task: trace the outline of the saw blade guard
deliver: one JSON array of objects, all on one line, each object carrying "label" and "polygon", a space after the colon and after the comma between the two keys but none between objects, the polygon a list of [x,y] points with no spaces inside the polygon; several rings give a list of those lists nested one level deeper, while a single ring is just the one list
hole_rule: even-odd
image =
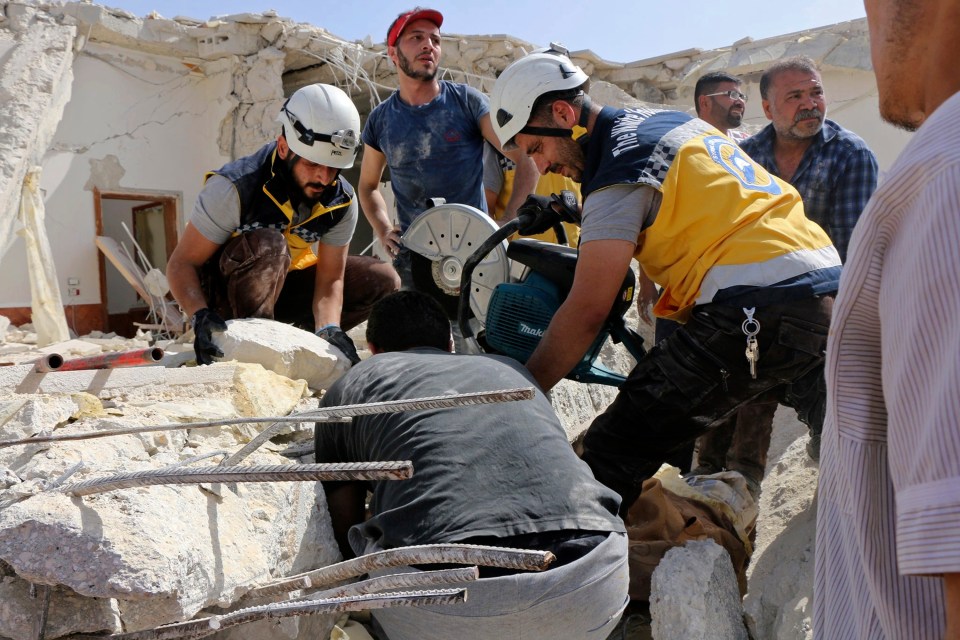
[{"label": "saw blade guard", "polygon": [[[459,296],[460,282],[464,263],[477,248],[500,227],[484,212],[468,205],[449,203],[427,209],[412,222],[402,237],[402,246],[431,261],[434,291],[424,291],[431,295]],[[470,309],[479,321],[484,325],[491,296],[496,285],[510,280],[510,262],[507,256],[507,243],[505,239],[479,263],[473,273],[470,297]]]}]

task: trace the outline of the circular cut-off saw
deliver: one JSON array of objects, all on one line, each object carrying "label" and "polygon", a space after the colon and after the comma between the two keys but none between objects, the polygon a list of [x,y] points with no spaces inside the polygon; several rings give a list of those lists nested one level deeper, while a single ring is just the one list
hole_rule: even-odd
[{"label": "circular cut-off saw", "polygon": [[[477,350],[505,355],[525,364],[537,347],[553,316],[572,288],[578,254],[576,249],[530,239],[518,239],[508,245],[506,239],[519,229],[523,221],[518,217],[499,228],[483,211],[461,204],[441,204],[425,211],[412,222],[402,239],[403,245],[411,251],[413,279],[415,288],[438,300],[457,327],[469,353]],[[637,360],[644,354],[642,338],[624,324],[623,315],[632,304],[635,281],[633,272],[627,268],[616,300],[603,327],[579,362],[565,377],[575,380],[619,386],[625,378],[597,362],[601,349],[608,338],[622,343]]]},{"label": "circular cut-off saw", "polygon": [[[499,227],[487,214],[473,207],[460,204],[441,204],[423,211],[410,225],[402,238],[402,245],[412,252],[412,272],[415,288],[439,301],[451,320],[456,321],[463,268],[468,259]],[[509,280],[510,261],[507,256],[507,242],[503,241],[481,260],[473,272],[469,308],[480,323],[485,325],[490,299],[496,286]]]}]

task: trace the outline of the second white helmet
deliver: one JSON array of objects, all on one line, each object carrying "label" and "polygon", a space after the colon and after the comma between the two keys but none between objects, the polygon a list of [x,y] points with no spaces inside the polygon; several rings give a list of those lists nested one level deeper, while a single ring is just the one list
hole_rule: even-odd
[{"label": "second white helmet", "polygon": [[491,93],[490,108],[493,128],[503,148],[509,150],[516,148],[515,137],[528,123],[535,103],[540,96],[551,92],[574,89],[588,81],[588,76],[565,55],[566,50],[557,44],[548,49],[536,51],[518,60],[506,68],[497,79]]},{"label": "second white helmet", "polygon": [[283,125],[286,142],[293,153],[317,164],[342,169],[352,168],[359,148],[360,118],[355,105],[346,93],[335,86],[317,83],[302,87],[289,97],[282,107],[276,120]]}]

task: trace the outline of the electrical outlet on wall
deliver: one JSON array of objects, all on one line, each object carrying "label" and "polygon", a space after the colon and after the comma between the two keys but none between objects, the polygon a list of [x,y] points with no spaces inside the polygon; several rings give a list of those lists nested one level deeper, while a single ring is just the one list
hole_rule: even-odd
[{"label": "electrical outlet on wall", "polygon": [[79,297],[80,293],[79,284],[80,286],[80,279],[77,277],[67,277],[67,293],[69,298],[74,298]]}]

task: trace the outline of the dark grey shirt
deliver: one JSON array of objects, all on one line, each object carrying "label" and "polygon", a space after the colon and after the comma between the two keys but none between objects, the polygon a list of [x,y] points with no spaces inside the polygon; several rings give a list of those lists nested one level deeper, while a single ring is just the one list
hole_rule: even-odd
[{"label": "dark grey shirt", "polygon": [[[625,531],[618,516],[619,496],[595,480],[586,464],[576,457],[547,398],[538,391],[534,400],[356,417],[351,424],[318,424],[316,430],[316,462],[412,460],[415,475],[409,480],[373,482],[372,516],[362,527],[365,538],[377,540],[382,548],[453,541],[482,536],[502,537],[554,531]],[[505,357],[479,355],[454,355],[434,349],[417,349],[376,355],[355,366],[328,391],[321,404],[328,406],[535,386],[535,382],[521,365]]]}]

